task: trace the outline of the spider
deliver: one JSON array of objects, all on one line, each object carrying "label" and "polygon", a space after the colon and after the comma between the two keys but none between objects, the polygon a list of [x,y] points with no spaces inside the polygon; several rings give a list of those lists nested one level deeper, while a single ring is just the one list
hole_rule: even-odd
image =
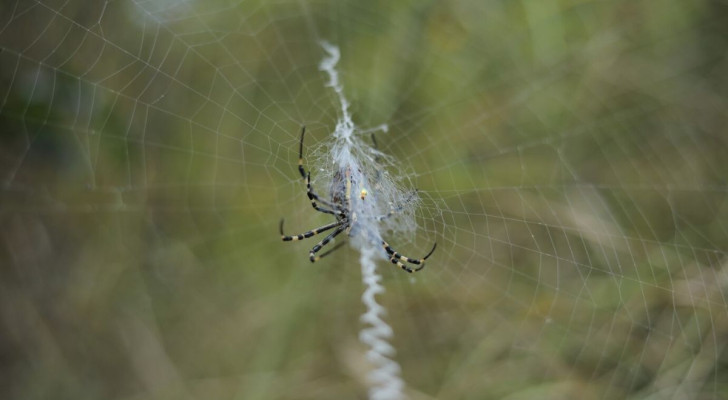
[{"label": "spider", "polygon": [[[280,220],[280,233],[283,241],[295,241],[302,240],[332,229],[335,230],[310,249],[309,256],[310,262],[315,262],[329,254],[344,244],[343,242],[322,254],[317,255],[321,249],[342,232],[346,232],[347,236],[352,236],[352,228],[357,228],[357,216],[351,207],[351,199],[353,182],[349,168],[339,170],[334,175],[332,182],[330,200],[323,199],[314,192],[311,186],[310,171],[306,172],[303,165],[303,145],[306,126],[302,126],[299,148],[298,170],[301,176],[306,182],[307,194],[313,208],[317,211],[335,216],[336,221],[319,227],[301,234],[291,236],[285,235],[283,231],[284,219]],[[436,242],[427,255],[419,259],[412,259],[397,252],[385,241],[381,239],[381,245],[389,256],[390,262],[410,273],[421,270],[425,265],[425,260],[432,255],[436,247]],[[393,207],[387,214],[376,217],[379,222],[398,212]],[[366,197],[367,191],[363,188],[359,194],[362,201]],[[418,267],[410,267],[406,263],[415,265]],[[372,134],[372,139],[376,147],[376,142]]]}]

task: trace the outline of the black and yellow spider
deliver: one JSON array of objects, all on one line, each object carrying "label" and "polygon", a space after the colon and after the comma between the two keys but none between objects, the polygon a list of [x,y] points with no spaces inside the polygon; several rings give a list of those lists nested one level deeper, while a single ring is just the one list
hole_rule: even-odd
[{"label": "black and yellow spider", "polygon": [[[306,172],[303,165],[303,144],[306,126],[302,127],[299,149],[298,169],[306,183],[307,195],[313,207],[317,211],[336,216],[336,221],[298,235],[288,236],[283,233],[284,219],[280,220],[280,233],[283,241],[293,241],[302,240],[332,229],[335,229],[309,251],[310,262],[316,262],[341,246],[343,242],[321,255],[316,255],[319,251],[338,235],[345,231],[348,236],[352,236],[352,229],[357,227],[357,215],[352,209],[352,187],[354,186],[351,175],[351,170],[347,167],[336,172],[333,177],[330,200],[321,199],[313,190],[311,186],[310,171]],[[382,240],[381,244],[393,263],[410,273],[421,270],[425,265],[425,261],[434,251],[436,247],[436,242],[427,255],[419,259],[412,259],[404,256],[393,250],[386,241]],[[398,212],[393,208],[387,214],[375,217],[379,222]],[[361,189],[360,197],[363,201],[367,194],[366,189]],[[405,263],[413,264],[419,266],[415,268],[409,267]]]}]

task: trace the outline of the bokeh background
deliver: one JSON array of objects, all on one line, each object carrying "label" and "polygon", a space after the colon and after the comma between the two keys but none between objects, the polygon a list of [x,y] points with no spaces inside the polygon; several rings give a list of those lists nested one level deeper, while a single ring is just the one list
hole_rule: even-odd
[{"label": "bokeh background", "polygon": [[[327,146],[338,116],[338,102],[317,65],[325,55],[318,42],[325,39],[342,49],[338,68],[356,123],[363,127],[389,125],[389,132],[378,136],[380,149],[400,161],[388,174],[402,174],[422,195],[415,232],[389,239],[403,254],[420,255],[436,240],[439,246],[425,270],[412,276],[381,262],[385,308],[410,399],[728,399],[728,161],[728,74],[728,5],[714,0],[602,1],[173,1],[17,1],[0,4],[0,398],[18,399],[366,399],[368,366],[359,340],[362,284],[357,252],[347,247],[311,266],[306,257],[313,242],[280,243],[277,224],[285,216],[288,231],[303,231],[330,221],[310,208],[296,170],[299,126],[308,126],[306,162],[315,176],[332,168]],[[318,179],[317,189],[325,194],[329,184]]]}]

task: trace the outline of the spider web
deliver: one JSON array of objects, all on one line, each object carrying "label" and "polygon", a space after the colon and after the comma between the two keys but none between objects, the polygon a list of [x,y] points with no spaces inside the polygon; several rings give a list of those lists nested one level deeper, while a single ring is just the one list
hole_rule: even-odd
[{"label": "spider web", "polygon": [[[376,136],[384,174],[418,196],[382,235],[400,253],[417,259],[439,243],[425,270],[411,275],[384,261],[377,266],[387,292],[378,296],[394,333],[392,341],[409,398],[681,398],[725,398],[728,394],[728,266],[728,232],[725,51],[726,6],[712,1],[518,2],[509,1],[373,4],[319,1],[83,1],[15,1],[0,5],[0,75],[2,255],[0,283],[4,398],[362,398],[369,368],[359,339],[362,285],[358,250],[347,246],[311,265],[307,253],[317,240],[281,244],[277,229],[282,216],[290,233],[300,233],[333,221],[310,207],[297,167],[299,132],[306,124],[305,163],[317,192],[326,197],[335,168],[330,144],[342,108],[319,66],[325,54],[319,43],[325,39],[340,48],[339,74],[357,127],[388,127]],[[387,194],[369,187],[371,198]]]}]

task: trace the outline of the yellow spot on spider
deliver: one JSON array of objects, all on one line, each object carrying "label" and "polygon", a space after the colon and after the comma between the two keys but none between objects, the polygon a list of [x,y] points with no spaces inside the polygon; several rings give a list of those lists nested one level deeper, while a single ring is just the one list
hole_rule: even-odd
[{"label": "yellow spot on spider", "polygon": [[364,200],[367,195],[367,193],[368,193],[366,189],[362,189],[360,193],[360,196],[361,200]]}]

